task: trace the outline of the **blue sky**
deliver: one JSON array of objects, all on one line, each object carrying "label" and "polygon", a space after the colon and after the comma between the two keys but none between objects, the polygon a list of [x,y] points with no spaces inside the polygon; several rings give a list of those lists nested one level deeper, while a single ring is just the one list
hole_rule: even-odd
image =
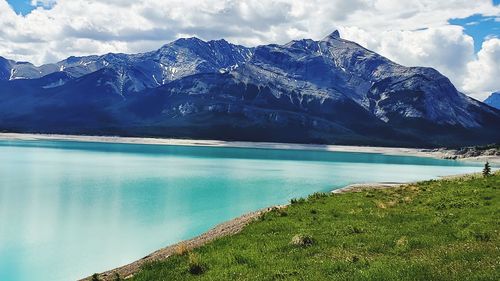
[{"label": "blue sky", "polygon": [[[464,32],[474,38],[474,43],[475,51],[478,52],[481,48],[482,43],[485,39],[493,37],[500,37],[500,23],[496,17],[491,16],[487,17],[481,15],[475,14],[477,15],[470,16],[466,18],[462,18],[450,19],[449,22],[450,24],[457,25],[464,27]],[[495,0],[499,2],[500,0]]]},{"label": "blue sky", "polygon": [[32,11],[35,7],[32,5],[30,0],[8,0],[9,4],[13,7],[16,12],[21,14],[24,15],[25,15]]},{"label": "blue sky", "polygon": [[23,15],[27,15],[28,14],[38,6],[42,6],[43,5],[39,2],[44,2],[39,0],[37,5],[32,5],[31,0],[7,0],[7,1],[17,13],[19,13]]}]

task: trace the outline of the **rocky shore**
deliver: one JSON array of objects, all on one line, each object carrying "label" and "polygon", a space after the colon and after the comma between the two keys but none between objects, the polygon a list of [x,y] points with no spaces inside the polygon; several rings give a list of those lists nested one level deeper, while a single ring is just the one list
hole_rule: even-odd
[{"label": "rocky shore", "polygon": [[499,163],[500,153],[500,145],[497,144],[493,145],[483,146],[465,147],[457,149],[452,149],[442,148],[429,150],[430,153],[441,154],[441,158],[445,159],[456,160],[488,161],[492,163]]}]

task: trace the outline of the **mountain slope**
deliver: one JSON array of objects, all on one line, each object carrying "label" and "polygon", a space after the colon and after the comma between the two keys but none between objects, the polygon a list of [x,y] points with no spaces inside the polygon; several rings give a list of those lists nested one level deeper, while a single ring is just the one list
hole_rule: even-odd
[{"label": "mountain slope", "polygon": [[[455,146],[498,142],[500,138],[500,111],[472,99],[457,91],[449,80],[432,68],[404,67],[339,36],[337,31],[321,40],[300,40],[281,45],[274,44],[249,48],[230,44],[223,40],[205,42],[195,38],[177,40],[156,51],[135,55],[113,54],[80,58],[69,58],[57,64],[61,71],[36,79],[14,79],[0,82],[0,129],[20,131],[201,138],[264,141],[361,144],[418,146]],[[0,77],[12,76],[12,61],[0,61]]]},{"label": "mountain slope", "polygon": [[220,138],[237,140],[296,142],[310,142],[329,143],[333,142],[356,143],[382,143],[382,132],[394,132],[391,128],[350,99],[342,95],[330,96],[319,88],[315,93],[300,92],[295,90],[284,92],[281,84],[259,84],[253,77],[241,76],[237,73],[214,74],[209,73],[191,76],[170,83],[163,87],[151,91],[143,96],[137,96],[127,101],[120,110],[127,116],[133,116],[132,120],[142,120],[142,124],[137,124],[143,129],[151,126],[161,128],[166,132],[178,131],[183,137],[202,138]]},{"label": "mountain slope", "polygon": [[496,93],[492,93],[484,102],[486,104],[497,109],[500,109],[500,92],[494,92]]}]

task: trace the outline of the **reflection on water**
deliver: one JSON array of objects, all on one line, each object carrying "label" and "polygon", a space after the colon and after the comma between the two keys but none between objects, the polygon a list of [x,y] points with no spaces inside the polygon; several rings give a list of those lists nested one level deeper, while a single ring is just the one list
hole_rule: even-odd
[{"label": "reflection on water", "polygon": [[0,281],[72,280],[128,263],[164,246],[198,235],[219,223],[256,209],[288,202],[290,198],[304,196],[317,191],[328,191],[351,183],[385,181],[411,181],[436,177],[442,175],[479,171],[481,167],[459,162],[422,158],[356,153],[337,153],[317,151],[269,150],[235,148],[193,147],[48,141],[0,141]]}]

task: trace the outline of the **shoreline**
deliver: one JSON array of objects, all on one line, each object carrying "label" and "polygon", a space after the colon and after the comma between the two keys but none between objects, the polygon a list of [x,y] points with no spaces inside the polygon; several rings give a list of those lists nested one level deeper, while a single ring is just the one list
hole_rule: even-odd
[{"label": "shoreline", "polygon": [[[92,142],[103,143],[132,144],[151,145],[184,146],[218,147],[241,148],[264,149],[299,150],[314,151],[345,152],[370,153],[397,156],[410,156],[440,159],[445,159],[449,156],[445,151],[419,148],[382,147],[370,146],[332,145],[306,144],[259,142],[231,141],[209,140],[180,139],[164,138],[129,137],[111,136],[68,135],[54,134],[35,134],[13,133],[0,133],[0,140],[13,141],[34,141],[38,140],[57,141]],[[459,161],[482,162],[488,161],[493,164],[500,164],[500,156],[478,156],[480,157],[460,158],[454,160]]]},{"label": "shoreline", "polygon": [[[202,246],[216,239],[236,234],[243,230],[244,227],[256,220],[263,214],[277,208],[284,208],[288,205],[280,206],[271,207],[248,213],[217,225],[209,230],[196,237],[173,244],[152,252],[144,257],[130,263],[98,274],[99,280],[108,281],[115,280],[116,274],[119,274],[120,278],[126,279],[131,278],[134,274],[140,270],[143,265],[152,262],[160,261],[168,259],[172,255],[185,253],[186,252]],[[92,281],[92,275],[79,280],[80,281]]]},{"label": "shoreline", "polygon": [[[99,280],[108,281],[114,280],[117,274],[124,279],[130,278],[141,269],[142,266],[151,262],[163,261],[176,254],[181,254],[194,249],[200,247],[217,239],[236,234],[243,230],[245,226],[256,220],[262,215],[268,212],[276,209],[287,208],[290,204],[273,206],[245,214],[225,222],[219,224],[198,236],[164,247],[128,264],[117,267],[113,269],[98,273]],[[340,195],[346,193],[395,188],[399,188],[417,183],[422,181],[415,181],[413,182],[385,182],[363,183],[352,184],[336,189],[330,191],[331,194]],[[467,173],[469,174],[448,175],[439,177],[440,180],[455,179],[463,179],[481,176],[481,173]],[[79,280],[80,281],[92,281],[92,275]]]},{"label": "shoreline", "polygon": [[[287,208],[291,203],[285,205],[273,206],[248,213],[243,215],[219,224],[198,236],[164,247],[130,263],[97,274],[100,281],[113,281],[117,274],[124,279],[128,279],[134,276],[140,270],[142,266],[148,263],[166,260],[170,257],[177,254],[181,254],[200,247],[217,239],[236,234],[243,230],[245,226],[256,220],[262,215],[268,212],[276,209]],[[344,193],[355,192],[360,192],[369,189],[378,189],[395,188],[412,184],[416,182],[403,183],[386,182],[382,183],[370,183],[352,184],[330,191],[330,193],[339,195]],[[93,275],[91,275],[77,281],[91,281]]]}]

